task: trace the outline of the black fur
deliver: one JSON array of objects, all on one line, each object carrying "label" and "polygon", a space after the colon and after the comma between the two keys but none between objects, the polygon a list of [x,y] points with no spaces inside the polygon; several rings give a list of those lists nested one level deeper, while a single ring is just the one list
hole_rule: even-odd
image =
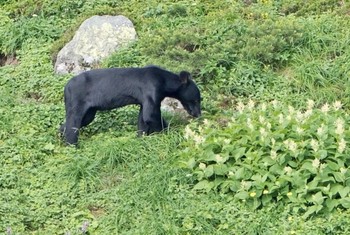
[{"label": "black fur", "polygon": [[158,132],[167,127],[167,124],[161,116],[160,105],[162,100],[166,97],[172,97],[178,99],[190,115],[197,117],[201,115],[200,100],[201,102],[200,91],[192,79],[190,73],[183,71],[178,75],[171,72],[155,66],[149,66],[142,68],[114,68],[90,70],[74,77],[67,83],[64,89],[64,97],[66,113],[66,122],[61,126],[60,131],[68,144],[77,144],[78,140],[79,128],[90,124],[94,119],[96,112],[100,110],[108,110],[132,104],[140,105],[140,110],[138,120],[138,135],[144,134],[148,135],[154,132]]}]

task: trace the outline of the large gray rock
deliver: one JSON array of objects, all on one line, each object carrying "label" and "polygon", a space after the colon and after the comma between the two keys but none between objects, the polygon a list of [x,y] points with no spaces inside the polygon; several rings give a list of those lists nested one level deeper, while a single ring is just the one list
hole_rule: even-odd
[{"label": "large gray rock", "polygon": [[70,42],[64,46],[58,54],[55,66],[55,73],[62,74],[70,73],[77,74],[84,71],[89,70],[102,59],[131,42],[137,39],[137,35],[132,22],[127,18],[123,16],[93,16],[83,22]]}]

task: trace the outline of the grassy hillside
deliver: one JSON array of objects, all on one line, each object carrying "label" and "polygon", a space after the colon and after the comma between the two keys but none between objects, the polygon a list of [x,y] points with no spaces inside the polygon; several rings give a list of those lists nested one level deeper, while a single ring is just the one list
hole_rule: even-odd
[{"label": "grassy hillside", "polygon": [[[350,32],[349,23],[350,5],[345,1],[306,1],[234,0],[206,1],[129,1],[95,0],[86,1],[6,0],[0,2],[0,62],[5,65],[0,67],[0,228],[2,234],[348,234],[350,222],[350,177],[348,156],[350,148],[340,149],[340,143],[350,141],[349,116],[350,98]],[[53,63],[58,52],[72,37],[82,21],[95,14],[122,14],[133,20],[139,40],[128,48],[116,53],[101,63],[99,67],[123,67],[156,64],[173,71],[190,70],[203,93],[203,119],[187,120],[166,113],[171,129],[165,133],[136,139],[137,108],[130,107],[99,114],[94,122],[82,131],[79,148],[65,147],[56,132],[64,117],[63,88],[70,76],[58,76],[53,74]],[[277,167],[271,167],[272,135],[277,144],[276,154],[281,157]],[[298,112],[307,120],[301,127],[298,123]],[[289,145],[293,142],[298,144],[298,154]],[[279,100],[280,108],[273,109],[273,100]],[[303,128],[305,134],[297,136],[298,127]],[[311,139],[318,141],[318,148],[311,144]],[[281,182],[281,187],[275,187],[275,181]],[[307,110],[312,110],[312,115],[306,117]],[[270,131],[265,141],[260,138]],[[343,105],[337,110],[336,101]],[[270,174],[267,179],[263,180],[264,174]],[[318,132],[323,125],[323,135]],[[309,108],[312,99],[315,103]]]}]

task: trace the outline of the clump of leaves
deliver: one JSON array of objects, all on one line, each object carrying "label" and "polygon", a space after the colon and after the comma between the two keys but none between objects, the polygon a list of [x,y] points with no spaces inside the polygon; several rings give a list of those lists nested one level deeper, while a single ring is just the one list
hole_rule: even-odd
[{"label": "clump of leaves", "polygon": [[285,106],[275,101],[268,104],[264,103],[256,106],[252,100],[246,104],[239,102],[230,119],[223,122],[222,128],[217,128],[217,123],[205,120],[204,124],[186,128],[185,138],[187,138],[186,147],[183,152],[188,158],[187,164],[193,171],[193,175],[198,181],[193,189],[206,191],[217,190],[233,193],[235,199],[242,201],[256,208],[275,202],[291,205],[294,212],[303,212],[305,217],[325,211],[331,211],[336,208],[350,208],[350,173],[348,169],[350,162],[348,158],[349,150],[347,146],[350,136],[350,129],[346,125],[350,121],[348,115],[343,111],[341,102],[336,102],[332,105],[326,104],[319,108],[314,108],[314,102],[310,99],[306,108],[298,110],[291,106]]}]

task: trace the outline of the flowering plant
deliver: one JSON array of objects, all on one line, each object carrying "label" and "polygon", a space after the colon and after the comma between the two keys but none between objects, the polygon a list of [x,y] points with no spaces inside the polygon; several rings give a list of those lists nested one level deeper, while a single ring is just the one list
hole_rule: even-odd
[{"label": "flowering plant", "polygon": [[349,115],[343,110],[340,102],[324,105],[320,108],[315,108],[313,100],[308,100],[306,108],[298,110],[291,106],[285,106],[276,101],[256,105],[252,100],[246,104],[239,102],[232,114],[220,127],[216,121],[204,120],[203,124],[187,126],[185,130],[185,148],[183,152],[188,167],[193,170],[193,175],[197,181],[194,190],[219,190],[232,193],[236,199],[248,203],[257,208],[272,202],[279,202],[292,205],[293,211],[301,211],[306,216],[323,211],[330,211],[336,208],[350,208],[350,172],[348,168],[350,164],[348,143],[350,138],[350,128],[345,124],[350,123]]}]

